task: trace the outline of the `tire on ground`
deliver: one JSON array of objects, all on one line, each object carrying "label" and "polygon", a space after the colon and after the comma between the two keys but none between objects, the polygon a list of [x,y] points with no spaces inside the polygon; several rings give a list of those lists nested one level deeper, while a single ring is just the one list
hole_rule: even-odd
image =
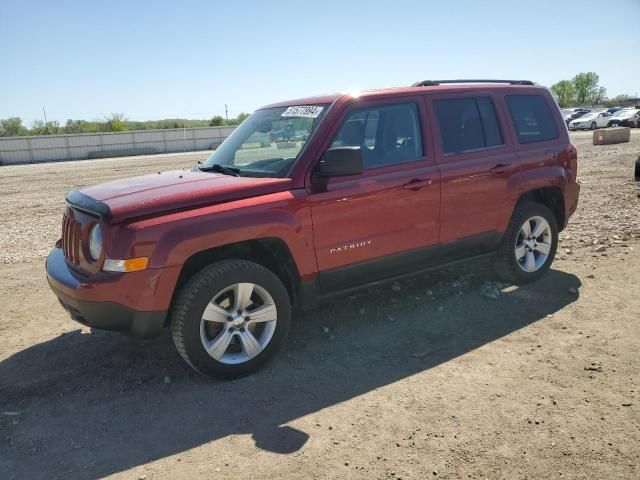
[{"label": "tire on ground", "polygon": [[[279,349],[288,331],[291,320],[291,302],[286,288],[276,275],[261,265],[245,260],[238,259],[216,262],[206,267],[193,276],[180,290],[173,305],[171,319],[171,333],[177,350],[186,363],[202,375],[226,379],[234,378],[250,374],[262,367]],[[200,324],[204,310],[217,293],[236,283],[253,283],[265,289],[273,298],[277,311],[276,328],[269,342],[259,354],[243,363],[231,364],[218,361],[207,353],[200,337]]]},{"label": "tire on ground", "polygon": [[[548,207],[542,204],[531,202],[522,202],[517,205],[498,249],[493,266],[496,273],[502,280],[519,284],[534,282],[543,276],[550,268],[556,253],[558,241],[558,225],[554,214]],[[551,231],[551,248],[545,264],[533,272],[525,272],[520,266],[516,257],[515,248],[520,230],[525,221],[537,216],[544,218],[549,224]]]}]

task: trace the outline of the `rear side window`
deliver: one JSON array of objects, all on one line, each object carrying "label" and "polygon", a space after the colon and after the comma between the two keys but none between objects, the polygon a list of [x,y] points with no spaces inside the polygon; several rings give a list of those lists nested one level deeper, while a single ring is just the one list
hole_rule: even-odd
[{"label": "rear side window", "polygon": [[553,116],[544,97],[537,95],[510,95],[506,97],[507,103],[518,139],[519,143],[523,144],[550,140],[558,138],[558,134]]},{"label": "rear side window", "polygon": [[439,125],[444,154],[450,154],[498,146],[503,144],[503,139],[492,100],[487,97],[480,97],[474,98],[466,97],[454,99],[438,100],[434,102]]},{"label": "rear side window", "polygon": [[412,103],[388,105],[360,110],[348,115],[332,142],[331,147],[350,146],[360,146],[363,157],[364,168],[369,169],[388,165],[414,161],[423,158],[420,122],[417,105]]}]

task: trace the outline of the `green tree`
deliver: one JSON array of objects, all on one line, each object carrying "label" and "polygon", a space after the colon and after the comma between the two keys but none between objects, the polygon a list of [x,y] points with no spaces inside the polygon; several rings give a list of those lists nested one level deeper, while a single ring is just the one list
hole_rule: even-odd
[{"label": "green tree", "polygon": [[70,134],[72,134],[83,133],[82,124],[83,120],[78,120],[68,119],[65,124],[64,129],[65,133]]},{"label": "green tree", "polygon": [[112,132],[125,131],[127,130],[127,125],[126,120],[123,113],[112,113],[107,116],[106,115],[104,124],[106,131]]},{"label": "green tree", "polygon": [[59,133],[60,125],[58,121],[51,121],[46,123],[42,120],[35,120],[32,124],[31,130],[29,133],[33,135],[48,135],[55,134]]},{"label": "green tree", "polygon": [[101,130],[99,123],[95,121],[78,120],[68,119],[64,127],[64,132],[69,134],[88,133],[95,133]]},{"label": "green tree", "polygon": [[576,101],[578,105],[586,105],[592,103],[597,94],[599,77],[595,72],[583,72],[575,76],[572,81],[576,92]]},{"label": "green tree", "polygon": [[551,90],[557,97],[559,106],[562,108],[566,108],[575,104],[575,99],[576,91],[573,82],[569,80],[562,80],[551,86]]},{"label": "green tree", "polygon": [[250,116],[248,115],[250,114],[242,112],[244,113],[240,113],[232,123],[235,125],[239,125],[240,124],[248,117]]},{"label": "green tree", "polygon": [[21,135],[25,135],[27,132],[26,128],[22,124],[22,119],[18,117],[13,117],[6,119],[0,119],[0,136],[5,137],[16,136]]},{"label": "green tree", "polygon": [[223,126],[225,123],[225,121],[223,117],[219,116],[213,116],[209,123],[209,126]]},{"label": "green tree", "polygon": [[591,103],[594,105],[601,105],[605,102],[606,98],[606,88],[600,86],[595,90],[593,98]]},{"label": "green tree", "polygon": [[151,128],[147,122],[135,121],[127,121],[125,122],[126,126],[126,130],[147,130],[145,129]]},{"label": "green tree", "polygon": [[619,106],[625,103],[633,98],[630,95],[622,94],[610,99],[605,100],[605,105],[609,107],[614,107]]},{"label": "green tree", "polygon": [[36,120],[32,122],[30,132],[33,135],[45,135],[48,133],[47,131],[45,122],[42,120]]}]

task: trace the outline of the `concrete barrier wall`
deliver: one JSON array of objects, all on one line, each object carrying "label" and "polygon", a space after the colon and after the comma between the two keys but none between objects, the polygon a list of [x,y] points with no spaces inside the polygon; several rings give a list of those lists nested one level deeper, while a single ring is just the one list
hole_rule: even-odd
[{"label": "concrete barrier wall", "polygon": [[612,128],[600,129],[593,132],[593,145],[605,145],[612,144],[630,142],[630,128],[626,127],[614,127]]},{"label": "concrete barrier wall", "polygon": [[198,128],[147,130],[121,132],[110,132],[91,134],[80,134],[33,136],[0,138],[0,165],[7,165],[56,161],[79,160],[116,156],[166,153],[215,149],[232,131],[234,127],[204,127]]}]

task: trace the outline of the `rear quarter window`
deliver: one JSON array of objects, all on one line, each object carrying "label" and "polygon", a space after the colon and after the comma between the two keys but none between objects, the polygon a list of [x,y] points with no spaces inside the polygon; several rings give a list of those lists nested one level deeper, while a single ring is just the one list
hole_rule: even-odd
[{"label": "rear quarter window", "polygon": [[542,95],[509,95],[505,97],[519,143],[524,144],[552,140],[558,138],[558,133],[554,118],[546,100]]},{"label": "rear quarter window", "polygon": [[458,98],[436,100],[434,103],[440,131],[443,151],[446,155],[461,153],[503,145],[503,140],[493,103],[489,97],[464,97]]}]

